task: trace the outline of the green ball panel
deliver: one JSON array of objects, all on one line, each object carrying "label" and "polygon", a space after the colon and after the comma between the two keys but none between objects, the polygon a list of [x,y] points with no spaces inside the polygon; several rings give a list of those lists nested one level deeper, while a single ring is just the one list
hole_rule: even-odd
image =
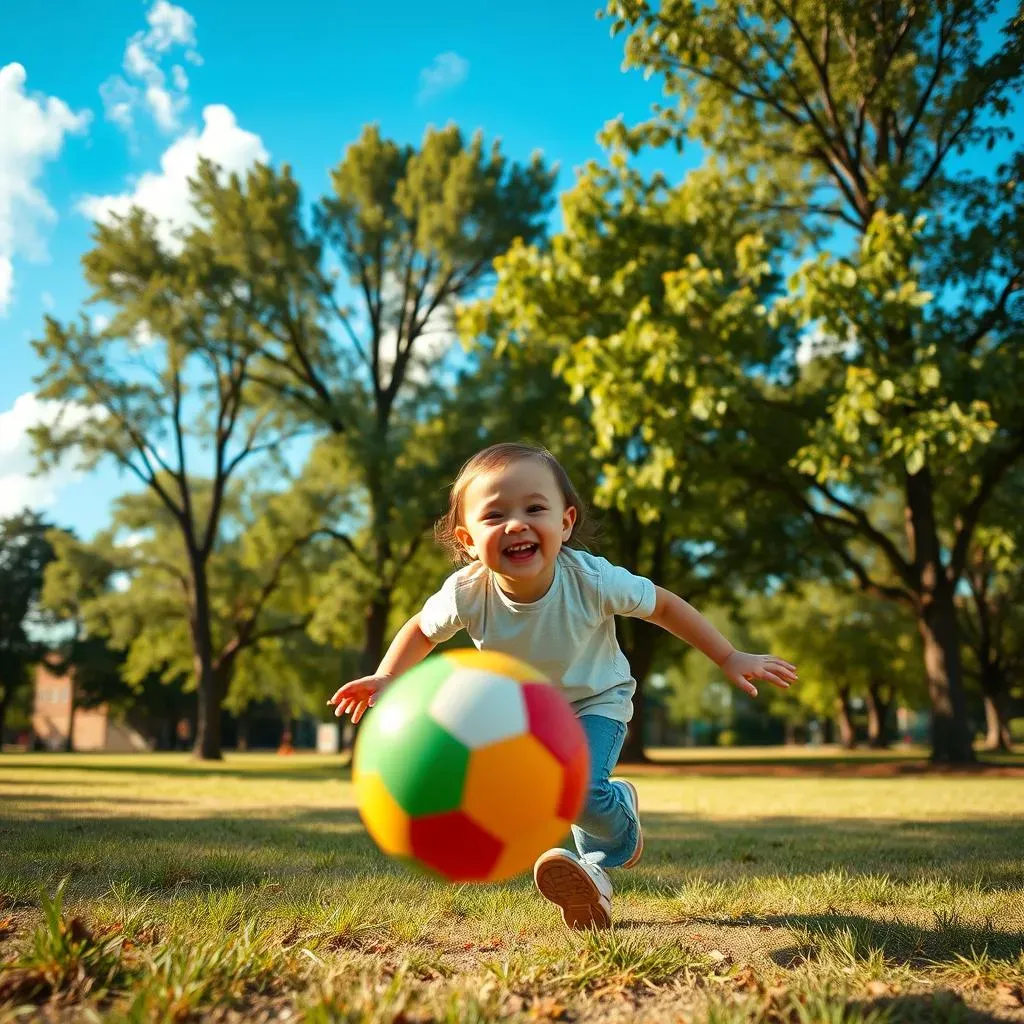
[{"label": "green ball panel", "polygon": [[453,666],[440,656],[432,656],[401,676],[387,688],[373,708],[368,711],[359,729],[354,755],[354,772],[377,772],[383,775],[380,765],[380,758],[390,762],[395,752],[395,746],[407,723],[425,714],[435,695],[452,673]]},{"label": "green ball panel", "polygon": [[386,787],[396,802],[410,817],[447,812],[459,808],[470,755],[469,749],[449,734],[429,716],[424,713],[406,720],[399,734],[391,734],[389,749],[380,751],[376,759],[377,768]]}]

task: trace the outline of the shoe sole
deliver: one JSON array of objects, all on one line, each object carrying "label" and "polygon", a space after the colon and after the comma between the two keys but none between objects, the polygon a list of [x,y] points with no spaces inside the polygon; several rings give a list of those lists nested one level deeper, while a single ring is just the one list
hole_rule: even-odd
[{"label": "shoe sole", "polygon": [[643,831],[639,821],[639,808],[638,793],[634,784],[624,779],[617,779],[616,782],[628,788],[632,795],[635,812],[637,816],[638,828],[637,846],[629,859],[620,866],[623,868],[632,868],[641,858],[643,853],[644,845]]},{"label": "shoe sole", "polygon": [[534,867],[534,882],[543,896],[561,908],[563,922],[571,929],[605,929],[611,925],[610,902],[600,891],[584,868],[569,858],[555,855],[549,858],[541,857]]}]

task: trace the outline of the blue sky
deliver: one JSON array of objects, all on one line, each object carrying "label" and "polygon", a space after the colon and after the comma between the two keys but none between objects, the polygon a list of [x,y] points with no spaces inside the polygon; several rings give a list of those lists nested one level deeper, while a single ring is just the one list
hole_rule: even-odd
[{"label": "blue sky", "polygon": [[[17,90],[26,119],[36,105],[52,136],[13,162],[1,156],[0,215],[15,223],[6,240],[0,223],[0,262],[6,258],[13,277],[0,318],[0,513],[23,496],[88,536],[105,523],[110,498],[128,485],[109,468],[77,482],[64,473],[49,481],[26,481],[28,463],[19,429],[38,412],[30,397],[38,365],[28,340],[39,333],[46,310],[63,319],[75,316],[85,296],[78,260],[89,244],[89,197],[128,196],[144,176],[160,174],[162,156],[183,138],[205,137],[204,108],[223,105],[215,120],[226,152],[290,162],[309,200],[326,190],[329,171],[366,122],[377,121],[386,136],[415,143],[428,125],[456,121],[467,133],[480,127],[489,139],[500,135],[507,154],[525,160],[535,149],[561,165],[560,188],[571,184],[573,169],[601,153],[594,136],[607,120],[621,113],[634,122],[646,115],[658,92],[654,84],[621,70],[622,41],[610,39],[607,22],[595,20],[596,0],[528,0],[512,6],[479,0],[428,5],[400,0],[388,4],[263,0],[186,0],[183,6],[134,0],[66,0],[49,8],[44,25],[37,4],[5,4],[0,19],[0,68],[19,63],[25,73],[6,72],[4,94]],[[9,183],[20,174],[36,193],[32,202],[10,198],[25,181]]]}]

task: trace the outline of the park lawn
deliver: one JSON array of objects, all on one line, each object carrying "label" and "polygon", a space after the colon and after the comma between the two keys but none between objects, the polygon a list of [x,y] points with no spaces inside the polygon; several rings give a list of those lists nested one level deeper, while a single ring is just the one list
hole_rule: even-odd
[{"label": "park lawn", "polygon": [[525,876],[501,887],[449,886],[417,875],[379,855],[359,821],[347,772],[335,758],[251,754],[207,766],[182,755],[4,755],[0,768],[0,1020],[128,1020],[485,1021],[841,1021],[1024,1020],[1024,777],[982,774],[843,777],[825,761],[817,774],[700,776],[678,771],[636,772],[647,844],[643,862],[630,872],[616,872],[615,928],[593,935],[568,933]]}]

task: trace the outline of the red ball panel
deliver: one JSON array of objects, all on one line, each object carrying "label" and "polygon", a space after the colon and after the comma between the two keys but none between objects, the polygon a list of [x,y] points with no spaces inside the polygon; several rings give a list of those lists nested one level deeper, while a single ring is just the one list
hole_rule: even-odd
[{"label": "red ball panel", "polygon": [[576,752],[564,769],[562,790],[556,812],[559,817],[571,823],[575,821],[583,805],[588,787],[590,766],[588,749],[585,743]]},{"label": "red ball panel", "polygon": [[502,843],[459,810],[440,814],[424,816],[412,820],[410,824],[410,843],[413,855],[426,865],[452,881],[478,881],[487,877],[495,866],[502,852]]},{"label": "red ball panel", "polygon": [[586,751],[586,738],[582,728],[567,701],[553,685],[540,683],[525,683],[522,688],[529,730],[556,758],[562,765],[568,765],[581,747]]}]

